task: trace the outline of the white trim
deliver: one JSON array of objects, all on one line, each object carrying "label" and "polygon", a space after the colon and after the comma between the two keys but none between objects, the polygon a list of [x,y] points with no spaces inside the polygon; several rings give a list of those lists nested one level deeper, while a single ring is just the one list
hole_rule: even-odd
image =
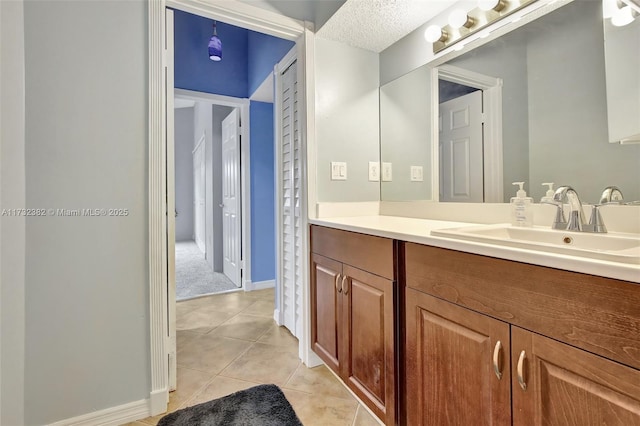
[{"label": "white trim", "polygon": [[194,149],[192,151],[192,156],[196,154],[195,153],[201,145],[205,142],[206,137],[206,133],[207,132],[203,131],[202,135],[196,144]]},{"label": "white trim", "polygon": [[246,282],[245,289],[244,287],[245,292],[261,290],[273,288],[275,288],[275,280],[264,280],[266,281],[254,282]]},{"label": "white trim", "polygon": [[149,417],[150,413],[150,400],[140,400],[110,408],[97,411],[72,418],[63,420],[51,424],[48,426],[116,426],[144,418]]},{"label": "white trim", "polygon": [[301,121],[300,136],[301,134],[302,159],[307,161],[302,161],[302,187],[306,189],[307,202],[305,203],[305,194],[302,194],[301,209],[302,227],[307,231],[303,233],[302,250],[303,254],[302,273],[306,283],[301,287],[302,303],[302,331],[299,337],[299,356],[304,364],[309,367],[320,365],[322,361],[311,349],[311,318],[309,272],[309,221],[310,214],[308,206],[315,206],[317,198],[316,185],[316,155],[315,120],[315,36],[310,25],[304,32],[297,46],[298,68],[298,86],[302,98],[299,105]]},{"label": "white trim", "polygon": [[213,0],[167,0],[167,6],[197,15],[225,22],[225,23],[290,40],[296,40],[304,29],[303,22],[263,9],[237,1]]},{"label": "white trim", "polygon": [[168,341],[167,276],[167,262],[166,187],[166,91],[164,77],[166,64],[165,59],[165,0],[153,0],[148,3],[149,71],[149,186],[149,273],[150,363],[150,396],[153,395],[150,406],[150,415],[156,415],[166,411],[168,400],[168,354],[170,350]]},{"label": "white trim", "polygon": [[[176,222],[175,211],[175,189],[172,185],[167,187],[167,264],[167,300],[168,306],[174,306],[176,302],[175,250],[175,228]],[[166,120],[166,149],[167,155],[166,182],[175,182],[175,118],[174,97],[167,95],[166,104],[167,111]],[[168,309],[168,326],[166,347],[168,348],[168,391],[174,391],[177,387],[177,350],[176,309]],[[173,10],[166,10],[165,18],[166,42],[165,48],[166,84],[169,92],[174,85],[174,19]]]},{"label": "white trim", "polygon": [[283,320],[281,316],[281,313],[279,309],[274,309],[274,313],[273,318],[277,325],[280,326],[283,324]]},{"label": "white trim", "polygon": [[248,106],[250,102],[248,98],[239,98],[222,95],[214,94],[183,89],[174,89],[174,97],[181,99],[185,99],[209,103],[223,106],[234,107]]},{"label": "white trim", "polygon": [[[166,240],[166,207],[164,203],[162,179],[167,171],[162,154],[166,148],[164,72],[165,10],[167,4],[166,0],[150,0],[148,4],[149,64],[149,253],[150,351],[151,395],[161,395],[162,402],[151,403],[151,416],[165,412],[168,399],[168,372],[167,363],[168,343],[165,338],[168,313],[166,269],[167,261]],[[219,0],[169,0],[169,5],[176,9],[219,20],[235,25],[291,40],[296,40],[302,35],[310,32],[298,21],[242,3]],[[249,129],[248,104],[245,113],[240,115],[245,129]],[[243,259],[248,272],[250,263],[243,253]],[[313,86],[306,82],[304,90],[313,90]],[[304,40],[298,43],[299,47],[305,53]],[[250,221],[250,216],[243,211],[244,220]],[[248,167],[247,174],[243,173],[243,180],[248,183]],[[250,208],[249,203],[243,203],[243,208]],[[245,272],[245,279],[250,280],[250,274]],[[307,113],[312,115],[315,110],[311,109]],[[307,71],[313,69],[313,61]],[[247,137],[242,146],[249,143]],[[243,248],[248,248],[243,241]],[[308,114],[306,121],[311,120]]]},{"label": "white trim", "polygon": [[[483,112],[489,118],[484,124],[483,132],[484,180],[484,202],[495,203],[504,203],[503,197],[502,110],[502,79],[485,75],[450,65],[442,65],[432,70],[432,97],[434,101],[432,117],[432,141],[438,141],[439,137],[438,131],[439,123],[437,111],[439,107],[438,90],[438,79],[444,80],[483,90]],[[437,191],[439,192],[439,175],[437,167],[432,180]],[[438,149],[439,144],[434,143],[435,149],[432,155],[432,161],[435,156],[436,162],[439,156]]]}]

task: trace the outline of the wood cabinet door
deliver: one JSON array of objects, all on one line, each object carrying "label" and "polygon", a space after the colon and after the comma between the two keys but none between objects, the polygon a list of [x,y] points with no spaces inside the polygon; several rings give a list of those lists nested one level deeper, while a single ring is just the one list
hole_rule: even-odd
[{"label": "wood cabinet door", "polygon": [[406,319],[405,373],[407,425],[415,426],[428,425],[511,425],[511,412],[510,395],[511,389],[509,349],[510,329],[508,324],[420,292],[408,288],[405,295]]},{"label": "wood cabinet door", "polygon": [[312,349],[332,370],[339,374],[341,370],[340,363],[342,358],[339,325],[341,321],[341,308],[342,304],[341,283],[342,264],[338,262],[316,254],[311,255],[311,278],[310,282],[311,290],[311,327]]},{"label": "wood cabinet door", "polygon": [[617,425],[621,426],[640,425],[640,371],[517,327],[512,327],[512,353],[513,425],[551,425],[574,426]]},{"label": "wood cabinet door", "polygon": [[372,274],[344,264],[343,272],[346,277],[342,291],[343,300],[345,349],[342,353],[343,378],[349,386],[374,412],[386,424],[391,425],[395,424],[395,393],[394,308],[393,281]]}]

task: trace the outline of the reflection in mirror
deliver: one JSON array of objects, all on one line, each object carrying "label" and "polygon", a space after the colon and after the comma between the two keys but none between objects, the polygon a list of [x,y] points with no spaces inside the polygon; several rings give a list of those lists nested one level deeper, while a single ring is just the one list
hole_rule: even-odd
[{"label": "reflection in mirror", "polygon": [[[433,71],[428,64],[380,88],[381,161],[393,163],[393,182],[381,182],[381,198],[386,201],[419,200],[507,202],[514,192],[511,182],[526,181],[525,188],[537,203],[545,192],[542,182],[555,182],[558,186],[567,184],[575,188],[584,202],[596,203],[605,187],[615,185],[621,188],[627,200],[640,200],[640,144],[610,144],[606,84],[602,10],[599,2],[578,0],[563,6],[480,47],[465,52]],[[480,100],[440,100],[440,111],[429,124],[431,113],[437,106],[431,99],[431,92],[435,98],[439,80],[479,89]],[[424,164],[424,181],[420,186],[410,180],[409,164]],[[457,134],[466,125],[478,127],[480,121],[480,143],[475,146],[469,136]],[[431,127],[440,129],[438,149],[431,145]],[[480,195],[471,195],[473,183],[480,183]],[[471,105],[479,102],[481,112],[474,113]],[[607,74],[614,72],[607,63]],[[635,39],[636,53],[640,49]],[[433,182],[425,183],[431,175]]]}]

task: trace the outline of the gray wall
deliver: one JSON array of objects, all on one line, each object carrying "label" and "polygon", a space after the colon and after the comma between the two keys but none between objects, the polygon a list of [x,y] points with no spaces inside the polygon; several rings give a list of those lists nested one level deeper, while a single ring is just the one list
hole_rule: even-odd
[{"label": "gray wall", "polygon": [[213,213],[211,217],[214,236],[213,243],[214,250],[213,263],[214,271],[219,272],[223,272],[223,237],[222,233],[223,221],[222,209],[218,206],[222,203],[222,120],[230,114],[234,108],[216,105],[213,105],[212,118],[212,149],[211,153],[212,167],[212,182],[213,186],[212,190],[213,198]]},{"label": "gray wall", "polygon": [[[381,199],[387,201],[426,200],[433,199],[432,189],[431,144],[431,86],[431,70],[427,67],[422,67],[380,88],[380,133],[382,162],[392,162],[392,182],[381,182]],[[423,182],[411,182],[410,177],[410,166],[423,166]]]},{"label": "gray wall", "polygon": [[175,109],[175,116],[174,123],[175,137],[174,141],[175,149],[175,204],[178,215],[175,222],[175,237],[176,241],[186,241],[193,240],[194,228],[194,187],[193,164],[194,118],[194,107],[188,108],[179,108]]},{"label": "gray wall", "polygon": [[35,217],[27,219],[26,240],[26,316],[25,401],[26,424],[45,424],[150,397],[149,349],[147,135],[147,9],[144,1],[26,1],[25,8],[26,77],[26,208],[125,208],[130,210],[127,217]]},{"label": "gray wall", "polygon": [[[608,144],[607,104],[605,84],[603,26],[601,19],[601,6],[596,2],[577,1],[548,16],[558,24],[549,28],[561,28],[562,35],[552,31],[538,31],[533,39],[527,45],[527,58],[529,65],[529,141],[531,180],[533,187],[532,195],[537,200],[545,193],[539,183],[549,181],[573,186],[579,193],[581,200],[592,203],[597,202],[602,191],[608,185],[619,185],[628,201],[640,199],[640,145]],[[562,34],[572,34],[571,38]],[[560,98],[556,93],[563,93]]]},{"label": "gray wall", "polygon": [[[0,425],[24,425],[25,302],[25,219],[21,216],[1,216],[0,221],[0,384]],[[0,195],[0,209],[21,208],[25,206],[25,155],[24,132],[24,58],[23,7],[21,2],[0,1]]]},{"label": "gray wall", "polygon": [[[378,54],[352,47],[333,41],[317,38],[315,44],[316,54],[316,125],[318,202],[365,201],[379,201],[380,187],[379,182],[368,182],[368,161],[379,161],[379,97]],[[330,164],[333,161],[347,162],[347,181],[331,181]]]}]

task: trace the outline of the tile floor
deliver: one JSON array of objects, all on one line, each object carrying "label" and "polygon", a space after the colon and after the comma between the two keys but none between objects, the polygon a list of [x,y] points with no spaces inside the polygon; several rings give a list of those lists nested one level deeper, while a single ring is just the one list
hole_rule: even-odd
[{"label": "tile floor", "polygon": [[[259,384],[274,383],[280,386],[305,426],[375,426],[379,424],[351,395],[325,366],[309,369],[298,360],[298,341],[283,327],[279,327],[273,322],[274,294],[273,289],[250,292],[239,292],[210,296],[177,303],[177,334],[178,390],[170,394],[169,412],[207,401]],[[155,426],[162,415],[130,423],[126,426]]]}]

